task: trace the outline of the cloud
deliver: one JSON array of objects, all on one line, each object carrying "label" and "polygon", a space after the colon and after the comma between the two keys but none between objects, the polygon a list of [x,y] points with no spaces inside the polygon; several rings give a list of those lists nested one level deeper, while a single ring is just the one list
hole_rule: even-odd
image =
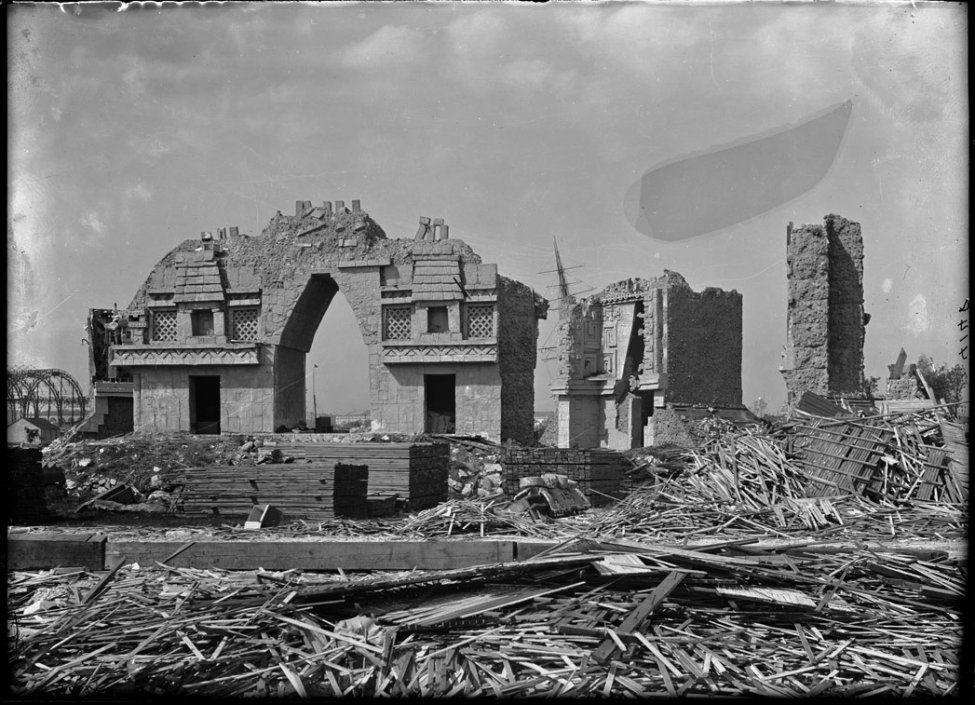
[{"label": "cloud", "polygon": [[131,97],[136,98],[144,96],[146,92],[147,71],[146,70],[145,61],[138,57],[131,57],[127,60],[131,62],[129,67],[122,75],[122,80],[129,90]]},{"label": "cloud", "polygon": [[513,92],[519,96],[545,90],[566,96],[577,87],[577,70],[562,65],[572,53],[552,51],[551,45],[545,41],[544,29],[533,25],[527,27],[506,21],[512,14],[490,9],[474,14],[462,16],[448,25],[441,64],[443,76],[478,96],[496,91]]},{"label": "cloud", "polygon": [[386,25],[382,27],[358,43],[347,49],[341,57],[341,63],[344,67],[353,69],[404,68],[419,62],[425,58],[429,50],[427,45],[433,44],[429,36],[408,27]]},{"label": "cloud", "polygon": [[512,88],[534,91],[548,88],[560,91],[571,90],[575,75],[574,71],[559,71],[552,64],[541,59],[518,58],[502,67],[498,75],[499,81]]},{"label": "cloud", "polygon": [[150,200],[152,196],[152,191],[144,182],[138,182],[125,188],[124,194],[127,199],[136,199],[144,201]]},{"label": "cloud", "polygon": [[93,211],[88,211],[83,216],[81,221],[84,226],[93,232],[100,238],[105,233],[105,227],[97,212]]},{"label": "cloud", "polygon": [[903,328],[913,335],[918,336],[926,332],[929,328],[929,318],[926,299],[923,294],[919,294],[910,302],[908,313],[909,321]]}]

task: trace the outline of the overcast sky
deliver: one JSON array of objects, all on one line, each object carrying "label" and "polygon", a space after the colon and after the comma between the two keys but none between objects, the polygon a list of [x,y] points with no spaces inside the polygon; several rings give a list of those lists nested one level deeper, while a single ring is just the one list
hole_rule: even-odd
[{"label": "overcast sky", "polygon": [[[230,224],[256,236],[278,209],[290,214],[296,200],[359,200],[390,237],[413,237],[419,216],[438,217],[498,270],[555,299],[553,236],[578,293],[629,277],[657,277],[665,268],[681,273],[696,291],[712,285],[744,294],[744,401],[763,396],[776,411],[786,396],[778,369],[786,336],[786,224],[819,223],[834,212],[862,223],[865,244],[866,374],[884,377],[902,345],[912,361],[923,352],[951,365],[962,361],[958,311],[968,295],[968,185],[967,10],[962,4],[915,2],[854,5],[565,3],[526,6],[502,3],[255,4],[115,11],[92,6],[8,5],[9,58],[8,363],[65,369],[88,387],[83,325],[89,307],[126,306],[158,260],[182,240]],[[656,165],[781,127],[850,99],[854,106],[832,169],[816,187],[764,214],[706,235],[673,243],[637,232],[624,213],[624,195],[641,176]],[[317,363],[318,412],[364,409],[368,404],[364,348],[346,303],[336,300],[318,332],[309,365]],[[541,358],[536,369],[536,408],[551,408],[549,362]],[[552,344],[556,313],[541,324],[540,348]]]}]

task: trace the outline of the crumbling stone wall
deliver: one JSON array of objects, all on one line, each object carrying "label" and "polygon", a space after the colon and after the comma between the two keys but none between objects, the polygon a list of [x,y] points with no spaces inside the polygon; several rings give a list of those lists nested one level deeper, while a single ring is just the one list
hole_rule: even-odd
[{"label": "crumbling stone wall", "polygon": [[727,292],[711,287],[697,294],[686,283],[682,286],[673,286],[668,290],[667,303],[666,365],[667,381],[665,398],[667,402],[684,404],[740,405],[742,400],[741,372],[742,358],[742,295],[736,291]]},{"label": "crumbling stone wall", "polygon": [[828,348],[829,292],[828,286],[829,250],[825,229],[818,225],[806,225],[790,230],[787,235],[787,274],[789,285],[788,301],[786,363],[783,372],[789,392],[790,402],[797,401],[803,390],[823,395],[828,394],[829,378],[828,374],[829,360]]},{"label": "crumbling stone wall", "polygon": [[547,316],[547,302],[524,284],[504,277],[498,277],[498,367],[501,379],[500,402],[501,436],[528,445],[534,440],[534,371],[537,359],[538,318]]},{"label": "crumbling stone wall", "polygon": [[834,394],[858,394],[863,389],[864,377],[864,358],[863,351],[865,335],[864,299],[863,292],[863,243],[860,224],[837,215],[828,215],[825,219],[829,260],[829,356],[828,367],[830,392]]},{"label": "crumbling stone wall", "polygon": [[667,407],[656,411],[647,424],[647,436],[645,440],[647,446],[676,446],[684,448],[694,448],[700,445],[700,441],[691,430],[690,424],[671,408]]},{"label": "crumbling stone wall", "polygon": [[558,444],[562,447],[605,446],[620,449],[642,446],[644,420],[667,402],[693,404],[741,405],[742,295],[711,288],[695,293],[679,273],[667,271],[655,279],[632,278],[611,284],[600,293],[577,302],[568,300],[561,307],[558,334],[558,372],[551,387],[556,397]]},{"label": "crumbling stone wall", "polygon": [[789,226],[787,233],[787,274],[789,285],[787,320],[787,342],[782,372],[787,387],[789,402],[794,404],[806,390],[821,395],[858,393],[863,387],[863,354],[865,317],[863,309],[863,247],[860,225],[836,215],[827,215],[824,225]]}]

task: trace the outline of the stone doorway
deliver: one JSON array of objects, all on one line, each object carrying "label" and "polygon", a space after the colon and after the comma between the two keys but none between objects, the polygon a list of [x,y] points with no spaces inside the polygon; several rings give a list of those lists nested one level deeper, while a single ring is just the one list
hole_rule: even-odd
[{"label": "stone doorway", "polygon": [[456,428],[456,377],[453,373],[442,375],[424,375],[425,413],[425,431],[429,433],[454,433]]},{"label": "stone doorway", "polygon": [[190,428],[193,434],[220,434],[220,376],[190,376],[189,385]]}]

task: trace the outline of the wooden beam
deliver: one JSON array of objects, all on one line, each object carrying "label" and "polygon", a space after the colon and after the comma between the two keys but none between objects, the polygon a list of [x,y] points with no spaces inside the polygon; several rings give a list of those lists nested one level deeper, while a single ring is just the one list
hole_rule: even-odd
[{"label": "wooden beam", "polygon": [[[631,612],[624,619],[617,631],[620,632],[629,633],[637,631],[642,623],[684,579],[687,574],[679,571],[674,571],[664,578],[654,591]],[[592,653],[594,660],[601,664],[606,664],[618,648],[616,640],[607,637]]]},{"label": "wooden beam", "polygon": [[212,541],[200,540],[187,547],[185,542],[112,541],[107,544],[105,560],[112,564],[123,555],[129,560],[148,566],[162,561],[173,567],[216,568],[235,570],[253,569],[259,567],[271,570],[282,570],[294,568],[310,570],[403,570],[441,570],[512,561],[514,557],[514,541]]},{"label": "wooden beam", "polygon": [[10,534],[7,538],[7,570],[29,570],[71,566],[84,568],[88,570],[105,570],[106,535],[97,533],[72,535],[64,534],[38,534]]}]

